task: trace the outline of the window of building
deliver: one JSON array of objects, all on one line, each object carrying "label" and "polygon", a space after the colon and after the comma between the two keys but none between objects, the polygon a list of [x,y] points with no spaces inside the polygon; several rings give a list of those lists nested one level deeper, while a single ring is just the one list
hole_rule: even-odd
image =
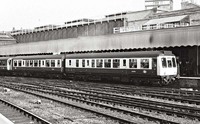
[{"label": "window of building", "polygon": [[137,68],[137,59],[129,59],[129,68]]},{"label": "window of building", "polygon": [[140,65],[141,63],[141,68],[149,68],[149,59],[141,59]]},{"label": "window of building", "polygon": [[105,58],[104,63],[105,68],[111,68],[111,59],[106,59]]},{"label": "window of building", "polygon": [[113,68],[119,68],[120,66],[120,59],[113,59]]}]

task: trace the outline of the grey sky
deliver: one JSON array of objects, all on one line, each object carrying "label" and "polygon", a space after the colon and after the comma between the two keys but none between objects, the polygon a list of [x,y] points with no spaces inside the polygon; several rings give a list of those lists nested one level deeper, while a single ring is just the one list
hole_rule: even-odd
[{"label": "grey sky", "polygon": [[[129,11],[145,10],[144,3],[145,0],[1,0],[0,9],[0,13],[1,17],[0,22],[0,31],[7,31],[12,30],[13,26],[16,29],[22,29],[20,28],[27,29],[39,26],[51,24],[59,24],[72,20],[84,18],[91,18],[120,12]],[[181,0],[174,0],[174,9],[180,9],[180,4]]]}]

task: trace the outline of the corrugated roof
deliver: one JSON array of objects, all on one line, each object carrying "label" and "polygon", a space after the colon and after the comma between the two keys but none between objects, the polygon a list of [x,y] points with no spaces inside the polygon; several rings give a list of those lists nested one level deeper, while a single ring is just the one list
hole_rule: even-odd
[{"label": "corrugated roof", "polygon": [[158,24],[162,24],[172,22],[177,22],[182,20],[187,17],[189,16],[187,15],[183,15],[181,16],[177,16],[164,18],[154,19],[150,20],[143,25],[149,25]]}]

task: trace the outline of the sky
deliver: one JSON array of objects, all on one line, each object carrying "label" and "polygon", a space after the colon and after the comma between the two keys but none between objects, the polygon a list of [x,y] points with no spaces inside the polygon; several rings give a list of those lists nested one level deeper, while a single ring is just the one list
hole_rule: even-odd
[{"label": "sky", "polygon": [[[70,21],[83,18],[94,18],[99,17],[110,14],[129,11],[136,11],[143,10],[145,9],[144,4],[144,0],[0,0],[1,4],[0,5],[0,31],[11,31],[14,27],[16,30],[21,29],[32,29],[39,26],[51,24],[64,24],[64,22]],[[181,0],[174,0],[174,8],[175,10],[180,9],[180,6]]]}]

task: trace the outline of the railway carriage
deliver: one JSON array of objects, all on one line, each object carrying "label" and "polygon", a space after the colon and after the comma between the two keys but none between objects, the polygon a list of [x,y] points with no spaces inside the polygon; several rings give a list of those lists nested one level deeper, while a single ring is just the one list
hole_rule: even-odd
[{"label": "railway carriage", "polygon": [[60,78],[65,78],[79,80],[104,81],[115,82],[122,82],[136,84],[141,84],[146,83],[150,84],[153,83],[165,85],[173,83],[176,78],[178,74],[178,68],[175,56],[169,51],[140,51],[136,52],[121,52],[99,53],[87,53],[60,55],[48,55],[28,56],[6,57],[0,57],[0,74],[3,75],[31,76],[37,77]]},{"label": "railway carriage", "polygon": [[63,60],[64,60],[63,55],[42,55],[38,56],[22,56],[14,57],[12,61],[13,62],[13,66],[12,70],[14,75],[28,76],[43,77],[47,77],[51,78],[55,76],[56,77],[60,76],[62,72],[63,68],[62,64],[64,63]]},{"label": "railway carriage", "polygon": [[88,80],[103,80],[124,82],[141,83],[146,83],[146,82],[150,83],[154,82],[166,85],[174,81],[177,74],[177,65],[175,56],[169,51],[163,51],[165,52],[157,51],[140,51],[138,52],[127,52],[105,53],[94,53],[80,54],[76,54],[66,55],[65,66],[65,72],[68,77],[72,77],[77,79]]}]

